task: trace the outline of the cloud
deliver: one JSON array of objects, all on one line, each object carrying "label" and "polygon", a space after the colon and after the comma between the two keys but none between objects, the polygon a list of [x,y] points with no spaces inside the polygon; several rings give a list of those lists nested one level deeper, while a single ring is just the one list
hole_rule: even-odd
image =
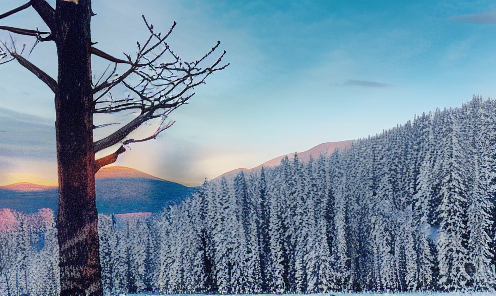
[{"label": "cloud", "polygon": [[343,84],[341,85],[348,86],[356,86],[374,88],[384,88],[391,87],[391,85],[389,84],[382,83],[370,81],[362,80],[355,80],[349,79]]},{"label": "cloud", "polygon": [[56,157],[55,128],[52,120],[24,113],[17,112],[12,110],[0,107],[0,186],[18,182],[30,182],[39,184],[54,185],[57,181],[57,166]]},{"label": "cloud", "polygon": [[53,124],[48,124],[49,120],[26,114],[15,112],[4,108],[0,108],[0,156],[11,157],[25,159],[39,159],[47,161],[56,162],[55,130]]},{"label": "cloud", "polygon": [[[24,113],[17,112],[9,109],[0,107],[0,117],[2,117],[24,122],[37,124],[44,125],[48,125],[52,126],[54,125],[53,121],[48,119],[37,116]],[[3,127],[1,130],[5,130]]]},{"label": "cloud", "polygon": [[457,22],[471,23],[478,24],[496,24],[496,12],[492,12],[490,13],[486,13],[470,14],[453,16],[452,19],[453,20]]}]

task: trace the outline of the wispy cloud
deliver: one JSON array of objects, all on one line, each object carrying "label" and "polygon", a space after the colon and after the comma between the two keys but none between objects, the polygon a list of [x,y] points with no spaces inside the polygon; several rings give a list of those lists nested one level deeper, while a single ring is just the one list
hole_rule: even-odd
[{"label": "wispy cloud", "polygon": [[30,115],[16,112],[4,108],[0,108],[0,156],[21,158],[28,159],[41,159],[55,162],[56,158],[55,131],[53,124],[49,125],[45,119]]},{"label": "wispy cloud", "polygon": [[[53,121],[48,119],[37,116],[24,113],[17,112],[6,108],[0,107],[0,117],[8,118],[11,119],[23,122],[38,124],[43,125],[48,125],[52,126],[54,125]],[[0,131],[5,131],[5,128],[0,128]]]},{"label": "wispy cloud", "polygon": [[496,24],[496,12],[493,12],[489,13],[485,13],[471,14],[452,16],[452,20],[459,22],[471,23],[478,24]]},{"label": "wispy cloud", "polygon": [[371,81],[361,80],[354,80],[350,79],[341,85],[348,86],[356,86],[372,88],[383,88],[392,87],[390,86],[392,85],[383,83]]},{"label": "wispy cloud", "polygon": [[16,112],[5,108],[0,107],[0,186],[17,182],[31,182],[41,184],[54,184],[57,179],[57,175],[55,135],[55,129],[53,124],[47,119],[23,113]]}]

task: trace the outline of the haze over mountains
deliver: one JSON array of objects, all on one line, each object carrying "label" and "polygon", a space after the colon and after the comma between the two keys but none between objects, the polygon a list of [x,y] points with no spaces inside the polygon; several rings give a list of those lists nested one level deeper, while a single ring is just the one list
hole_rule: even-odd
[{"label": "haze over mountains", "polygon": [[[118,214],[144,212],[159,212],[165,207],[179,203],[193,192],[196,187],[188,187],[153,176],[131,168],[119,166],[101,168],[96,175],[97,206],[100,214]],[[8,208],[33,214],[42,208],[49,208],[56,212],[58,203],[58,188],[54,186],[47,186],[23,182],[4,186],[0,186],[0,208]],[[307,163],[311,157],[316,158],[321,154],[329,155],[336,149],[345,149],[351,146],[352,140],[344,141],[323,143],[303,152],[297,153],[300,160]],[[217,178],[227,177],[235,175],[242,171],[246,172],[259,170],[263,167],[271,167],[279,165],[282,159],[287,156],[293,160],[295,153],[285,155],[279,156],[251,169],[241,168],[227,172]]]},{"label": "haze over mountains", "polygon": [[[179,203],[185,198],[189,196],[196,187],[188,187],[152,176],[134,169],[125,167],[113,166],[115,167],[102,168],[96,175],[96,183],[97,205],[99,213],[106,214],[119,214],[141,212],[159,212],[165,207]],[[19,211],[31,213],[35,213],[41,208],[49,208],[56,212],[58,203],[58,188],[53,186],[45,186],[28,183],[17,183],[5,186],[0,186],[0,208],[10,208]]]}]

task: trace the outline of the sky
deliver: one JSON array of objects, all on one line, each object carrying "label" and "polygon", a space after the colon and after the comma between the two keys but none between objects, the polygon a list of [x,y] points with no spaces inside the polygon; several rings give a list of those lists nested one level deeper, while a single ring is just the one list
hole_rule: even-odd
[{"label": "sky", "polygon": [[[459,107],[475,95],[495,99],[496,92],[496,0],[459,1],[453,0],[385,1],[333,0],[323,1],[259,0],[248,1],[232,0],[122,0],[116,1],[93,1],[92,38],[98,48],[119,57],[136,52],[136,41],[144,42],[148,33],[141,17],[143,14],[156,30],[167,32],[175,20],[177,24],[167,43],[185,61],[197,60],[221,40],[220,51],[228,51],[223,61],[231,65],[207,78],[207,83],[196,88],[190,103],[174,111],[168,118],[177,122],[155,140],[130,145],[127,152],[120,156],[116,164],[131,167],[170,181],[193,186],[240,167],[250,168],[284,154],[307,150],[321,143],[364,138],[405,123],[421,113],[452,107]],[[55,111],[51,90],[15,61],[0,66],[0,186],[17,182],[56,184]],[[55,78],[57,74],[56,46],[49,41],[38,45],[29,56],[29,60]],[[48,30],[34,10],[30,8],[0,21],[0,25],[44,30]],[[10,45],[12,36],[17,48],[30,48],[34,41],[29,37],[0,32],[0,40]],[[92,57],[92,69],[95,77],[102,73],[108,63],[97,57]],[[0,13],[15,8],[26,1],[1,0]],[[142,136],[153,131],[153,126],[145,126],[136,133]],[[113,118],[123,123],[134,115]],[[104,136],[104,131],[97,131],[95,140]],[[115,147],[98,155],[114,152]]]}]

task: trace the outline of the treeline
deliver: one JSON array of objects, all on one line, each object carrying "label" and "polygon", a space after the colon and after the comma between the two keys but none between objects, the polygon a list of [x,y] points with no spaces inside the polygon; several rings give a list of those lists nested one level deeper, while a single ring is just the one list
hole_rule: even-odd
[{"label": "treeline", "polygon": [[155,247],[157,262],[154,282],[158,291],[172,292],[256,293],[261,292],[386,291],[415,291],[492,290],[495,286],[495,243],[496,101],[477,98],[457,109],[449,109],[419,116],[412,121],[376,136],[354,142],[350,149],[303,163],[297,158],[283,160],[280,165],[248,176],[240,174],[234,178],[207,183],[189,200],[160,217],[156,230],[160,237]]},{"label": "treeline", "polygon": [[16,296],[21,295],[58,295],[59,289],[60,291],[58,261],[58,248],[55,225],[52,210],[48,209],[43,209],[35,214],[26,214],[8,209],[0,209],[0,295]]},{"label": "treeline", "polygon": [[495,265],[496,101],[477,98],[457,109],[449,109],[419,116],[412,121],[372,137],[356,141],[347,151],[336,151],[305,163],[298,160],[285,158],[280,165],[247,175],[207,182],[190,199],[150,220],[119,228],[110,216],[102,221],[102,247],[108,244],[113,251],[104,257],[107,285],[132,292],[150,290],[169,293],[186,293],[201,292],[224,293],[359,291],[493,291],[495,287]]},{"label": "treeline", "polygon": [[207,182],[195,193],[181,204],[149,218],[119,219],[112,215],[100,215],[99,228],[104,287],[108,293],[151,291],[165,293],[275,293],[345,291],[495,291],[495,259],[496,125],[496,101],[476,98],[459,108],[424,114],[407,123],[372,137],[355,141],[349,149],[321,156],[306,163],[300,161],[297,155],[292,159],[285,158],[280,165],[249,174]]}]

